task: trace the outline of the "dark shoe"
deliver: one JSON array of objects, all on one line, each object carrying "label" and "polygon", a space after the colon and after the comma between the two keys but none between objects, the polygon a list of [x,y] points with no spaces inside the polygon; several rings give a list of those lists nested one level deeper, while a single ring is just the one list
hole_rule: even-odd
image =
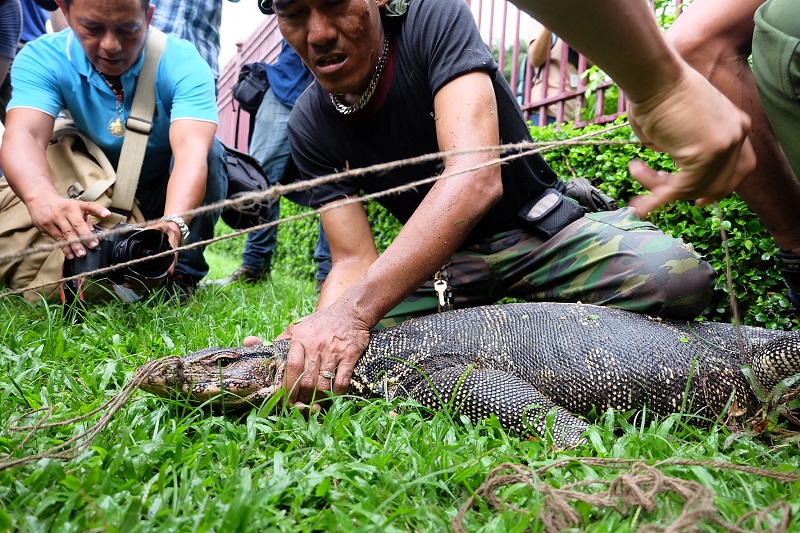
[{"label": "dark shoe", "polygon": [[253,284],[257,283],[265,279],[268,275],[268,269],[259,271],[242,266],[240,266],[228,277],[217,280],[206,282],[205,285],[211,285],[224,286],[236,282],[243,282]]},{"label": "dark shoe", "polygon": [[326,280],[322,279],[317,279],[315,285],[315,291],[317,294],[321,293],[322,288]]},{"label": "dark shoe", "polygon": [[196,284],[192,278],[179,274],[167,279],[161,290],[164,301],[168,301],[177,299],[180,305],[184,305],[193,297],[196,290]]}]

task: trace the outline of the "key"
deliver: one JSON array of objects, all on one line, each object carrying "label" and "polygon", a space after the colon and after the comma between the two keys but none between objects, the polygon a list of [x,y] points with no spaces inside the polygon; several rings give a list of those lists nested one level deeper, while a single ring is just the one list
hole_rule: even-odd
[{"label": "key", "polygon": [[438,295],[439,301],[439,307],[442,308],[446,305],[446,299],[445,295],[447,290],[447,281],[439,279],[435,281],[433,286]]}]

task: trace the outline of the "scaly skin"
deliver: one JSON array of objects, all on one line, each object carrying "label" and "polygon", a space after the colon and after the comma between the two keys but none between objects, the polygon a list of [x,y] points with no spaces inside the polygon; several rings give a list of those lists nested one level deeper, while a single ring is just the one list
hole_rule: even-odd
[{"label": "scaly skin", "polygon": [[169,356],[160,360],[162,364],[159,371],[150,372],[139,387],[145,391],[164,397],[184,396],[195,406],[211,400],[212,405],[224,405],[232,410],[242,410],[259,405],[282,387],[285,358],[288,345],[285,341],[272,345],[260,344],[254,347],[224,348],[207,348],[183,357]]},{"label": "scaly skin", "polygon": [[[699,415],[695,420],[700,425],[725,414],[732,396],[738,410],[752,415],[760,403],[740,368],[748,364],[766,392],[771,390],[782,380],[800,372],[800,332],[781,332],[749,327],[740,328],[745,353],[740,354],[736,328],[729,324],[670,321],[608,308],[578,304],[528,303],[473,308],[419,318],[372,334],[368,348],[353,371],[349,394],[371,397],[410,397],[435,410],[446,403],[475,421],[494,413],[505,427],[522,434],[551,434],[558,445],[579,443],[588,423],[574,416],[614,409],[625,411],[643,409],[660,414],[685,411]],[[288,341],[245,348],[210,348],[182,357],[172,356],[162,359],[161,371],[149,375],[140,388],[161,396],[184,396],[193,404],[223,405],[226,410],[240,410],[260,405],[282,388]],[[547,427],[546,415],[554,410],[553,427]]]}]

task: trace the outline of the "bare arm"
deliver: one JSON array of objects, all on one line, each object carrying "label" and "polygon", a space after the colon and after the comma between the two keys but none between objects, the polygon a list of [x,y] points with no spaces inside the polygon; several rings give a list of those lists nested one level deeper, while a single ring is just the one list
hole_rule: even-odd
[{"label": "bare arm", "polygon": [[[360,317],[372,327],[390,310],[412,293],[447,261],[482,217],[502,195],[501,169],[495,165],[465,173],[437,182],[405,226],[398,237],[367,273],[360,283],[347,293],[364,310]],[[473,72],[454,79],[440,90],[434,100],[437,136],[441,152],[499,145],[499,135],[496,100],[490,77],[485,72]],[[444,174],[464,171],[498,156],[495,154],[482,153],[446,157]],[[374,298],[374,287],[383,287],[380,298]]]},{"label": "bare arm", "polygon": [[[107,209],[95,203],[73,200],[63,197],[56,189],[52,182],[46,151],[53,130],[55,118],[41,111],[25,108],[14,108],[8,112],[0,159],[1,164],[9,184],[14,191],[27,206],[34,224],[39,230],[49,235],[58,242],[81,236],[91,235],[92,227],[88,220],[89,214],[102,218],[111,214]],[[84,256],[86,252],[83,245],[76,243],[61,247],[66,257]],[[94,239],[85,244],[91,248],[97,247],[98,241]]]},{"label": "bare arm", "polygon": [[[185,212],[200,206],[205,195],[208,168],[207,161],[216,130],[216,124],[208,122],[188,119],[180,119],[172,122],[169,131],[169,137],[174,159],[174,164],[167,188],[164,215],[181,215]],[[167,232],[172,246],[176,247],[180,244],[181,234],[178,225],[173,222],[162,223],[161,228]],[[187,225],[192,217],[184,217]]]},{"label": "bare arm", "polygon": [[[290,389],[297,382],[295,396],[302,391],[311,391],[315,388],[320,370],[331,370],[338,366],[337,377],[350,376],[355,362],[366,347],[369,326],[354,330],[348,326],[344,327],[338,313],[318,312],[304,318],[299,324],[292,324],[277,338],[292,339],[287,359],[285,383]],[[323,213],[322,220],[332,255],[332,268],[327,278],[317,306],[317,312],[332,306],[346,290],[359,280],[375,261],[378,256],[374,241],[363,204],[351,203]],[[325,348],[309,348],[314,339],[307,336],[314,332],[336,332],[324,341],[328,343]],[[339,354],[347,354],[336,364],[323,361],[320,354],[323,349]],[[302,396],[302,402],[309,402],[311,398]],[[331,388],[328,380],[324,390]]]},{"label": "bare arm", "polygon": [[353,203],[325,212],[321,216],[330,247],[332,260],[332,267],[319,298],[317,309],[323,309],[336,301],[343,292],[360,278],[376,260],[378,255],[375,243],[363,205],[359,203]]},{"label": "bare arm", "polygon": [[713,77],[716,70],[728,68],[727,64],[734,56],[737,62],[747,58],[751,53],[754,28],[754,12],[766,0],[696,0],[680,15],[667,33],[667,38],[678,50],[683,58],[687,60],[692,67],[708,77]]},{"label": "bare arm", "polygon": [[[293,391],[289,398],[306,403],[310,402],[314,386],[323,391],[332,387],[317,375],[320,370],[337,370],[333,391],[338,394],[345,393],[354,366],[367,344],[369,331],[385,314],[413,292],[448,260],[477,222],[502,195],[502,184],[498,165],[468,172],[436,183],[391,246],[355,282],[336,277],[338,299],[316,313],[289,327],[280,337],[291,339],[290,357],[293,377],[305,371],[298,387],[293,387],[292,379],[287,379],[287,386]],[[499,141],[496,102],[491,80],[486,72],[473,72],[454,79],[439,91],[434,100],[439,147],[442,151],[498,145]],[[445,158],[445,173],[468,169],[495,156],[482,153]],[[326,214],[325,227],[327,233],[334,219]],[[325,304],[330,302],[326,293]]]},{"label": "bare arm", "polygon": [[515,5],[534,15],[537,21],[551,30],[598,65],[620,85],[632,101],[639,102],[660,95],[666,86],[675,82],[675,76],[681,74],[682,70],[680,58],[662,37],[652,12],[645,2],[622,0],[610,0],[600,3],[589,0],[565,0],[557,2],[546,2],[542,0],[512,0]]},{"label": "bare arm", "polygon": [[646,3],[626,0],[610,0],[600,3],[589,0],[566,0],[558,2],[545,2],[541,0],[513,0],[515,4],[534,15],[538,20],[580,51],[611,76],[625,92],[631,103],[630,116],[633,127],[644,142],[671,155],[682,170],[676,174],[656,173],[640,162],[632,162],[630,169],[633,176],[654,193],[632,201],[644,214],[659,205],[679,199],[698,199],[698,203],[707,203],[730,193],[752,169],[755,163],[753,150],[746,138],[750,125],[749,118],[680,58],[673,47],[665,41]]},{"label": "bare arm", "polygon": [[532,31],[530,38],[528,52],[529,62],[532,67],[539,68],[546,62],[547,54],[551,47],[552,37],[552,32],[541,25],[537,25],[537,31]]}]

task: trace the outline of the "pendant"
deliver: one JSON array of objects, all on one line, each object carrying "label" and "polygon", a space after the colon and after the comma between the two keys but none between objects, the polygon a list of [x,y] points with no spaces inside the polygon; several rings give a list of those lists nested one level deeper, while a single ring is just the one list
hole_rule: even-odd
[{"label": "pendant", "polygon": [[116,116],[109,121],[108,127],[108,131],[113,135],[117,137],[121,137],[125,135],[125,126],[120,116]]},{"label": "pendant", "polygon": [[123,96],[122,92],[118,93],[115,93],[117,97],[115,106],[116,116],[109,120],[108,129],[111,134],[117,137],[121,137],[125,135],[126,128],[122,119],[123,113]]}]

